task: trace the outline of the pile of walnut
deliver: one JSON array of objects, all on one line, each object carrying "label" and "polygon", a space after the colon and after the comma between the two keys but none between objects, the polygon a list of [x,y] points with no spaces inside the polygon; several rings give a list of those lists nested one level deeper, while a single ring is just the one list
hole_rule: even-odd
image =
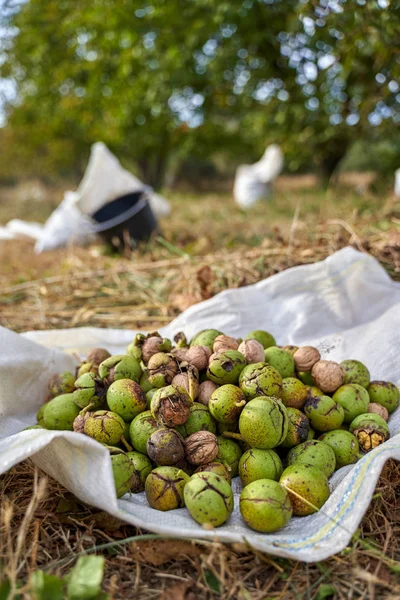
[{"label": "pile of walnut", "polygon": [[66,372],[51,377],[46,401],[39,410],[35,427],[73,431],[89,436],[109,448],[117,496],[145,491],[150,507],[164,511],[186,507],[196,521],[206,527],[217,527],[229,519],[234,507],[231,479],[239,475],[243,488],[240,498],[240,514],[247,525],[260,532],[273,532],[285,526],[292,515],[303,516],[319,510],[329,496],[328,479],[336,469],[352,463],[389,438],[388,416],[400,403],[399,389],[388,381],[371,381],[367,366],[353,359],[338,363],[322,359],[315,347],[277,346],[272,334],[257,329],[240,341],[212,329],[200,332],[188,343],[183,333],[176,334],[173,342],[156,332],[148,335],[138,334],[123,355],[112,356],[104,349],[92,349],[74,374]]}]

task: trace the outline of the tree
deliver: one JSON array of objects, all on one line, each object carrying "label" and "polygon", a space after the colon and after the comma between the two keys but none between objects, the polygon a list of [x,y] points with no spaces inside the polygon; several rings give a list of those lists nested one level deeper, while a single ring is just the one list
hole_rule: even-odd
[{"label": "tree", "polygon": [[[130,0],[122,3],[111,0],[32,0],[3,14],[10,35],[0,46],[3,59],[0,76],[14,83],[17,97],[6,102],[7,125],[27,156],[35,156],[35,164],[54,164],[54,169],[80,173],[86,163],[90,144],[101,138],[129,167],[136,164],[145,180],[157,187],[162,183],[169,158],[192,154],[209,157],[216,151],[238,159],[259,156],[268,141],[280,141],[288,154],[290,167],[295,168],[306,161],[314,161],[328,177],[355,138],[388,129],[399,117],[398,73],[400,55],[392,50],[400,24],[398,6],[386,6],[389,0],[321,0],[310,3],[303,0],[232,0],[228,3],[211,0]],[[48,153],[58,151],[57,159],[52,163]]]}]

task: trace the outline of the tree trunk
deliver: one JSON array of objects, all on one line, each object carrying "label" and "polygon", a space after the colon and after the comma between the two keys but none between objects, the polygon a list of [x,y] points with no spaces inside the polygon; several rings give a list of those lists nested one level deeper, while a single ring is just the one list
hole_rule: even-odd
[{"label": "tree trunk", "polygon": [[319,168],[321,179],[325,185],[336,182],[337,173],[337,169],[340,163],[345,156],[350,142],[346,139],[341,138],[341,139],[327,141],[326,145],[317,149],[318,158],[317,159],[317,164]]},{"label": "tree trunk", "polygon": [[168,161],[168,152],[166,148],[164,151],[161,151],[156,155],[141,159],[138,162],[140,173],[145,183],[157,190],[161,188],[164,182]]}]

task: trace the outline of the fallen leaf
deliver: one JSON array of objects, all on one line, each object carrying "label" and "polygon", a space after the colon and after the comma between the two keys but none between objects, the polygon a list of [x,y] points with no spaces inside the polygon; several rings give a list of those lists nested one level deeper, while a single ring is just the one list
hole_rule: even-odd
[{"label": "fallen leaf", "polygon": [[196,593],[188,589],[193,587],[193,581],[183,581],[185,582],[180,582],[165,589],[160,595],[159,600],[196,600]]},{"label": "fallen leaf", "polygon": [[173,559],[181,559],[186,556],[194,558],[200,555],[200,549],[194,544],[190,542],[181,540],[148,540],[150,541],[135,542],[130,545],[130,551],[134,560],[157,566],[161,565]]}]

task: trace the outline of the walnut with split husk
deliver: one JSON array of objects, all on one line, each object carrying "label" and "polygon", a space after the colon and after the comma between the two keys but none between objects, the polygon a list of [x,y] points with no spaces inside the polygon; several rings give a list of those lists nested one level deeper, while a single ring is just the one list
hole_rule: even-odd
[{"label": "walnut with split husk", "polygon": [[172,385],[184,388],[189,394],[191,396],[192,400],[196,399],[199,393],[199,374],[197,368],[184,361],[179,366],[179,373],[174,377],[172,381]]},{"label": "walnut with split husk", "polygon": [[156,391],[151,400],[150,410],[154,418],[160,425],[173,428],[178,425],[183,425],[188,419],[193,402],[187,391],[183,388],[171,384]]},{"label": "walnut with split husk", "polygon": [[188,348],[188,342],[185,334],[183,333],[185,332],[178,332],[174,337],[173,339],[175,343],[178,348]]},{"label": "walnut with split husk", "polygon": [[172,354],[160,353],[155,353],[150,359],[148,363],[148,379],[153,387],[161,388],[170,384],[171,384],[172,380],[178,372],[178,362]]},{"label": "walnut with split husk", "polygon": [[149,334],[142,339],[135,338],[136,345],[141,348],[143,362],[147,364],[152,356],[158,353],[163,352],[170,352],[172,346],[171,341],[167,338],[162,338],[158,332],[154,332]]},{"label": "walnut with split husk", "polygon": [[84,429],[85,423],[88,418],[92,416],[93,413],[88,411],[89,412],[83,412],[79,414],[78,415],[73,422],[73,431],[80,433],[84,433]]}]

